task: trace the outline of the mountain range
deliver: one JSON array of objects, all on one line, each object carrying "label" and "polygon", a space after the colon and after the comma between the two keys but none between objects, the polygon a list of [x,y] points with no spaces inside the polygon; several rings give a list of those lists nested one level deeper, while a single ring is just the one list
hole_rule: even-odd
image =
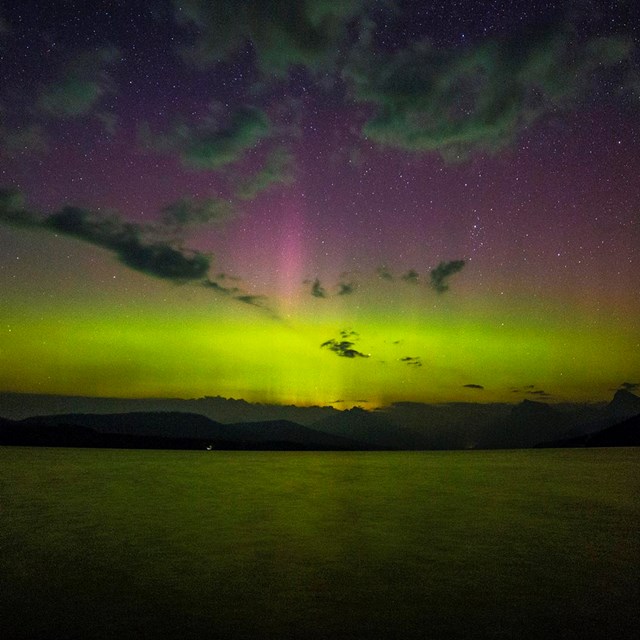
[{"label": "mountain range", "polygon": [[[327,407],[301,407],[251,404],[243,401],[208,398],[196,400],[124,400],[97,398],[74,398],[12,394],[0,394],[0,412],[7,416],[0,421],[0,443],[51,446],[98,446],[136,448],[197,448],[339,450],[517,448],[540,446],[608,446],[619,442],[629,445],[638,444],[640,397],[621,388],[607,405],[553,405],[528,399],[514,405],[462,403],[435,405],[416,403],[399,403],[371,412],[358,407],[343,411]],[[198,412],[182,410],[195,405],[228,418],[240,412],[250,417],[273,415],[274,419],[260,419],[224,422]],[[53,408],[51,413],[34,416],[33,408]],[[301,415],[305,424],[283,418],[291,414]],[[116,406],[146,410],[108,411]],[[67,411],[74,405],[90,411]]]}]

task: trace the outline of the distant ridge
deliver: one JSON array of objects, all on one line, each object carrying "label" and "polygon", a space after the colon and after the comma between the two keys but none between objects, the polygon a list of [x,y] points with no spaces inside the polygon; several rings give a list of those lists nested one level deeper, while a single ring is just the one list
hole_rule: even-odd
[{"label": "distant ridge", "polygon": [[365,443],[313,430],[285,420],[224,425],[197,414],[175,412],[134,412],[115,414],[66,414],[47,416],[36,416],[20,421],[1,420],[0,429],[0,444],[24,444],[48,446],[123,446],[127,448],[211,448],[253,449],[356,450],[375,448]]},{"label": "distant ridge", "polygon": [[414,434],[393,424],[377,414],[369,412],[358,407],[339,412],[313,424],[313,429],[337,436],[344,437],[361,442],[365,442],[372,446],[386,448],[416,448],[419,443]]},{"label": "distant ridge", "polygon": [[[241,400],[210,397],[189,400],[171,399],[126,399],[32,395],[0,392],[0,416],[13,421],[23,419],[26,424],[54,427],[65,424],[85,427],[99,434],[225,442],[228,447],[263,448],[277,442],[280,448],[367,450],[393,449],[398,450],[488,449],[525,448],[579,438],[604,430],[640,413],[640,398],[626,389],[619,389],[608,403],[563,403],[551,404],[527,399],[517,403],[457,403],[431,404],[403,402],[372,410],[358,408],[339,410],[329,407],[306,407],[254,404]],[[303,422],[289,419],[293,415],[300,415]],[[228,419],[240,415],[248,417],[241,420]]]}]

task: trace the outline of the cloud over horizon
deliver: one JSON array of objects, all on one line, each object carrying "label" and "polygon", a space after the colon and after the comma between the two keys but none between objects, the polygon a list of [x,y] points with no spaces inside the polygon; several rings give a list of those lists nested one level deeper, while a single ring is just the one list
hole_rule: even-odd
[{"label": "cloud over horizon", "polygon": [[[0,189],[0,223],[20,228],[43,229],[73,237],[113,253],[121,264],[140,273],[176,283],[198,283],[222,295],[247,305],[267,310],[273,315],[266,296],[246,293],[234,283],[239,279],[223,274],[212,277],[207,276],[211,266],[211,255],[177,246],[171,241],[159,239],[163,231],[161,225],[142,225],[124,220],[116,215],[100,215],[83,208],[67,206],[49,215],[37,215],[26,208],[22,194],[14,190]],[[209,217],[209,202],[205,200],[201,210],[192,201],[184,212],[180,207],[177,217],[180,222],[189,223],[191,215]],[[234,284],[227,285],[226,280],[231,280]]]},{"label": "cloud over horizon", "polygon": [[441,262],[436,267],[430,271],[430,283],[433,289],[438,293],[443,293],[449,290],[448,279],[453,275],[461,271],[466,264],[464,260],[453,260],[455,261]]},{"label": "cloud over horizon", "polygon": [[353,348],[360,336],[356,331],[349,329],[344,329],[340,331],[340,338],[327,340],[320,345],[321,348],[326,348],[341,357],[350,358],[369,358],[370,355],[361,352]]}]

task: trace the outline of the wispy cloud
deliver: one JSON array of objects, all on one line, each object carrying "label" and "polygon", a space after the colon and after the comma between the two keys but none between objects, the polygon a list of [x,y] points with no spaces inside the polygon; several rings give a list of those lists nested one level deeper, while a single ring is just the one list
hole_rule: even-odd
[{"label": "wispy cloud", "polygon": [[189,198],[183,198],[166,206],[162,211],[162,223],[172,227],[183,227],[208,223],[221,223],[226,222],[236,215],[235,207],[227,200],[219,198],[207,198],[200,200],[196,200]]},{"label": "wispy cloud", "polygon": [[420,367],[424,366],[422,362],[421,357],[417,356],[413,357],[411,356],[408,356],[400,358],[400,361],[410,366]]},{"label": "wispy cloud", "polygon": [[239,2],[235,0],[222,0],[212,3],[207,0],[190,0],[186,2],[175,0],[176,14],[179,20],[187,25],[196,36],[194,45],[184,52],[185,58],[201,66],[218,63],[222,60],[229,59],[250,43],[260,69],[269,76],[283,76],[294,66],[304,66],[310,71],[327,71],[334,66],[338,54],[342,49],[348,33],[348,26],[360,13],[365,4],[364,0],[342,0],[338,2],[315,2],[303,1],[283,3],[279,0],[262,0],[258,2]]},{"label": "wispy cloud", "polygon": [[577,30],[559,14],[543,25],[530,25],[508,37],[482,39],[469,46],[443,48],[426,41],[409,43],[405,48],[384,49],[378,46],[373,24],[363,31],[358,46],[352,53],[344,74],[356,98],[374,107],[374,115],[365,123],[362,133],[368,139],[383,145],[419,151],[437,151],[448,160],[465,159],[471,151],[493,151],[512,143],[520,132],[549,113],[568,108],[588,93],[597,71],[612,67],[622,68],[622,84],[633,82],[633,44],[631,38],[616,36],[576,38]]},{"label": "wispy cloud", "polygon": [[389,269],[385,266],[381,266],[376,269],[376,273],[377,275],[380,279],[389,281],[393,280],[393,276]]},{"label": "wispy cloud", "polygon": [[419,275],[417,271],[411,269],[404,273],[401,277],[402,280],[410,284],[418,284]]},{"label": "wispy cloud", "polygon": [[104,95],[115,92],[115,84],[110,75],[105,69],[117,61],[119,54],[116,48],[102,48],[95,50],[83,52],[67,63],[64,68],[52,82],[41,87],[36,103],[37,108],[41,113],[58,118],[65,118],[85,116],[94,110]]},{"label": "wispy cloud", "polygon": [[293,174],[293,155],[286,148],[279,147],[271,152],[267,157],[262,167],[256,172],[248,177],[240,177],[235,180],[236,184],[235,191],[236,196],[243,200],[252,200],[260,193],[277,184],[288,185],[292,183],[294,179]]},{"label": "wispy cloud", "polygon": [[254,147],[270,134],[271,125],[267,115],[255,107],[243,106],[225,114],[212,113],[197,124],[179,124],[167,133],[154,134],[146,124],[141,129],[140,135],[143,145],[151,149],[167,153],[178,153],[184,165],[195,169],[208,170],[217,170],[234,163],[241,159],[247,149]]}]

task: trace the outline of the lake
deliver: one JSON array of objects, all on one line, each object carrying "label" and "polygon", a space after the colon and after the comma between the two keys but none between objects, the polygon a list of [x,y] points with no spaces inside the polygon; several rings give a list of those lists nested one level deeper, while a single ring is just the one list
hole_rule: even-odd
[{"label": "lake", "polygon": [[637,638],[640,631],[640,541],[640,449],[612,449],[366,453],[191,452],[0,447],[0,637],[9,639],[216,638],[353,638],[357,639],[416,638]]}]

